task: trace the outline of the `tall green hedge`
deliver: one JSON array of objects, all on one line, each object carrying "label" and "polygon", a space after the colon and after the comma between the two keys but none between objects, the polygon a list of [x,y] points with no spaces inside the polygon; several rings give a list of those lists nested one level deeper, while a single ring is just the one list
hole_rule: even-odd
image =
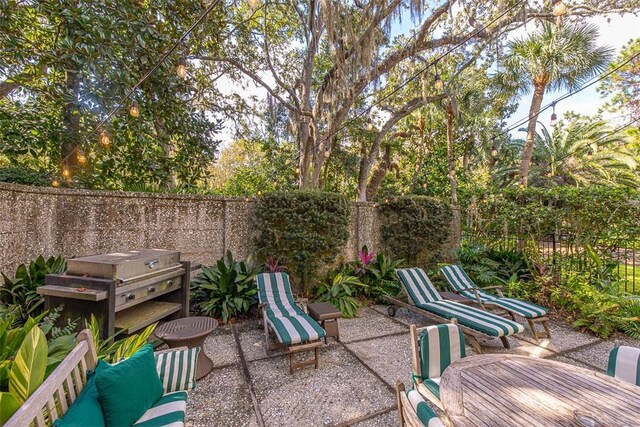
[{"label": "tall green hedge", "polygon": [[350,204],[342,195],[322,192],[297,192],[279,192],[269,193],[259,199],[255,209],[254,223],[259,235],[256,241],[256,248],[259,255],[263,257],[272,256],[280,259],[287,265],[287,270],[304,293],[310,293],[314,279],[321,267],[332,263],[345,245],[348,238],[348,226],[350,211]]},{"label": "tall green hedge", "polygon": [[422,196],[404,196],[379,204],[382,243],[386,253],[395,258],[404,258],[408,266],[418,266],[429,267],[446,255],[445,244],[450,237],[451,231],[452,211],[449,204],[434,198]]}]

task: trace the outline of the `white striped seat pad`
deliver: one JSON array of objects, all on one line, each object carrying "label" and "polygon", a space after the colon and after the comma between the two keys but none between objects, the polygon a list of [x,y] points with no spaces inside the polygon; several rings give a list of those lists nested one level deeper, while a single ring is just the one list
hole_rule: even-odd
[{"label": "white striped seat pad", "polygon": [[420,305],[418,307],[444,318],[449,319],[456,318],[459,324],[478,331],[487,335],[496,337],[507,336],[523,332],[525,327],[517,323],[483,310],[450,301],[439,301]]},{"label": "white striped seat pad", "polygon": [[160,353],[155,355],[157,371],[165,392],[166,393],[177,391],[188,391],[194,389],[196,385],[196,372],[197,358],[201,347],[196,347],[189,349]]},{"label": "white striped seat pad", "polygon": [[547,309],[538,305],[517,299],[507,298],[495,298],[484,300],[483,303],[499,307],[523,317],[531,319],[544,316],[548,313]]},{"label": "white striped seat pad", "polygon": [[607,373],[609,375],[620,379],[626,382],[640,386],[640,348],[638,348],[627,346],[617,346],[610,352]]},{"label": "white striped seat pad", "polygon": [[419,392],[415,390],[409,390],[407,393],[407,398],[418,418],[425,427],[444,427],[444,425],[440,418],[439,419],[433,410],[432,410]]},{"label": "white striped seat pad", "polygon": [[137,427],[183,427],[185,422],[187,398],[187,393],[182,390],[177,392],[170,393],[163,395],[157,403],[144,413],[142,417],[133,425]]},{"label": "white striped seat pad", "polygon": [[266,303],[268,314],[277,317],[295,316],[303,313],[296,303],[292,293],[288,275],[285,273],[264,273],[256,275],[256,281],[259,291],[259,299],[261,303]]},{"label": "white striped seat pad", "polygon": [[278,317],[267,315],[267,319],[278,339],[280,343],[288,345],[304,342],[309,342],[317,340],[325,336],[325,331],[317,322],[304,313],[296,316]]}]

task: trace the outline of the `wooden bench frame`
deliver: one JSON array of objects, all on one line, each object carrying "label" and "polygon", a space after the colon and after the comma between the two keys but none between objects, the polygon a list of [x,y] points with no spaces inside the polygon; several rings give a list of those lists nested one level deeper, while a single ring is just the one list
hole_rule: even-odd
[{"label": "wooden bench frame", "polygon": [[423,427],[423,424],[418,417],[407,397],[405,387],[402,381],[397,381],[396,386],[396,394],[400,427]]},{"label": "wooden bench frame", "polygon": [[75,347],[52,373],[22,405],[4,425],[4,427],[23,427],[33,425],[37,427],[44,427],[52,424],[57,419],[62,417],[77,398],[87,381],[87,371],[95,369],[97,362],[97,357],[92,335],[89,330],[85,329],[78,334]]},{"label": "wooden bench frame", "polygon": [[[262,314],[262,320],[265,337],[265,351],[268,357],[271,351],[273,351],[284,348],[288,349],[290,368],[290,373],[293,374],[294,370],[300,368],[307,366],[313,365],[316,370],[319,365],[319,348],[323,346],[323,342],[319,340],[289,345],[278,342],[277,341],[272,344],[270,341],[270,334],[272,333],[277,340],[277,336],[268,321],[267,314],[268,303],[260,303],[259,307]],[[314,358],[308,360],[298,361],[295,360],[295,354],[313,350],[314,354]],[[305,299],[303,302],[303,311],[307,313]],[[298,300],[295,302],[299,302],[302,300]]]},{"label": "wooden bench frame", "polygon": [[[383,296],[382,299],[392,305],[388,309],[388,313],[391,317],[395,316],[397,308],[404,308],[412,312],[434,320],[440,323],[450,323],[454,321],[466,337],[468,342],[477,354],[482,354],[482,348],[478,340],[478,337],[489,338],[496,338],[495,336],[489,335],[460,324],[455,318],[449,319],[432,313],[414,305],[410,298],[406,295],[399,295],[395,298],[387,296]],[[510,344],[506,336],[498,337],[506,349],[510,349]],[[403,285],[402,290],[406,293]]]}]

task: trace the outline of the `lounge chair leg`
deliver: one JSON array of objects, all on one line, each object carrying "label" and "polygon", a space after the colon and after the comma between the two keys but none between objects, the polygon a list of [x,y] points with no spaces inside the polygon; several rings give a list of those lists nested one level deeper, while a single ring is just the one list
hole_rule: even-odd
[{"label": "lounge chair leg", "polygon": [[551,340],[551,334],[550,329],[548,325],[548,320],[545,320],[541,322],[541,323],[546,333],[548,339]]},{"label": "lounge chair leg", "polygon": [[531,330],[533,336],[536,341],[540,340],[539,335],[537,329],[534,322],[531,319],[527,318],[527,321]]},{"label": "lounge chair leg", "polygon": [[504,347],[504,348],[509,349],[511,348],[508,340],[505,336],[501,336],[500,339],[501,340]]},{"label": "lounge chair leg", "polygon": [[315,363],[315,369],[318,369],[319,365],[319,347],[315,347],[314,349]]},{"label": "lounge chair leg", "polygon": [[466,337],[469,343],[472,347],[476,354],[482,354],[483,352],[481,347],[478,341],[475,336],[470,335],[466,335]]}]

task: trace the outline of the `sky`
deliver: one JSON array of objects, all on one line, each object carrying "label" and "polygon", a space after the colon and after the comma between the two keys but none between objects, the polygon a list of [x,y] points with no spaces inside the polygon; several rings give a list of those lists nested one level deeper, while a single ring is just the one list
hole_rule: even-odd
[{"label": "sky", "polygon": [[[599,40],[601,45],[607,45],[613,48],[616,56],[627,42],[640,36],[640,17],[629,14],[623,16],[613,15],[606,17],[591,18],[586,21],[593,23],[599,28],[600,35]],[[597,92],[598,83],[581,92],[561,102],[556,105],[556,112],[560,120],[565,113],[570,111],[584,115],[592,115],[597,113],[599,108],[606,102]],[[256,95],[263,100],[266,96],[266,92],[263,88],[255,86],[252,82],[248,82],[248,88],[238,91],[238,87],[229,80],[223,78],[219,81],[221,85],[220,89],[224,93],[230,94],[235,92],[247,95]],[[507,128],[527,118],[531,98],[531,94],[520,97],[518,110],[510,117],[506,119]],[[409,19],[403,19],[400,23],[396,23],[391,30],[391,37],[401,34],[409,34],[409,29],[416,25]],[[229,145],[234,138],[234,130],[231,123],[225,123],[225,128],[220,135],[223,142],[223,148]],[[533,22],[512,33],[512,37],[520,37],[528,33],[537,31]],[[546,93],[543,106],[562,96],[566,92]],[[545,124],[549,123],[552,110],[548,109],[540,114],[538,120]],[[520,138],[524,136],[516,129],[510,133],[515,138]],[[263,76],[268,83],[273,83],[271,76]],[[605,114],[604,118],[614,118]]]},{"label": "sky", "polygon": [[[610,15],[610,23],[606,17],[599,17],[586,20],[596,25],[600,32],[599,43],[614,48],[616,57],[621,49],[628,41],[640,37],[640,17],[629,14],[624,16],[616,15]],[[597,113],[599,108],[606,102],[597,92],[598,83],[556,104],[556,112],[560,121],[566,112],[572,111],[584,115],[592,115]],[[507,121],[508,127],[528,117],[531,94],[524,96],[519,100],[520,104],[517,110]],[[543,106],[548,104],[567,92],[546,93]],[[548,109],[538,116],[538,120],[546,125],[549,123],[552,110]],[[526,28],[514,33],[514,37],[520,37],[525,33],[535,31],[533,24],[529,24]],[[517,129],[512,132],[513,137],[523,137],[523,133],[518,133]],[[605,118],[615,119],[610,115],[604,115]]]}]

